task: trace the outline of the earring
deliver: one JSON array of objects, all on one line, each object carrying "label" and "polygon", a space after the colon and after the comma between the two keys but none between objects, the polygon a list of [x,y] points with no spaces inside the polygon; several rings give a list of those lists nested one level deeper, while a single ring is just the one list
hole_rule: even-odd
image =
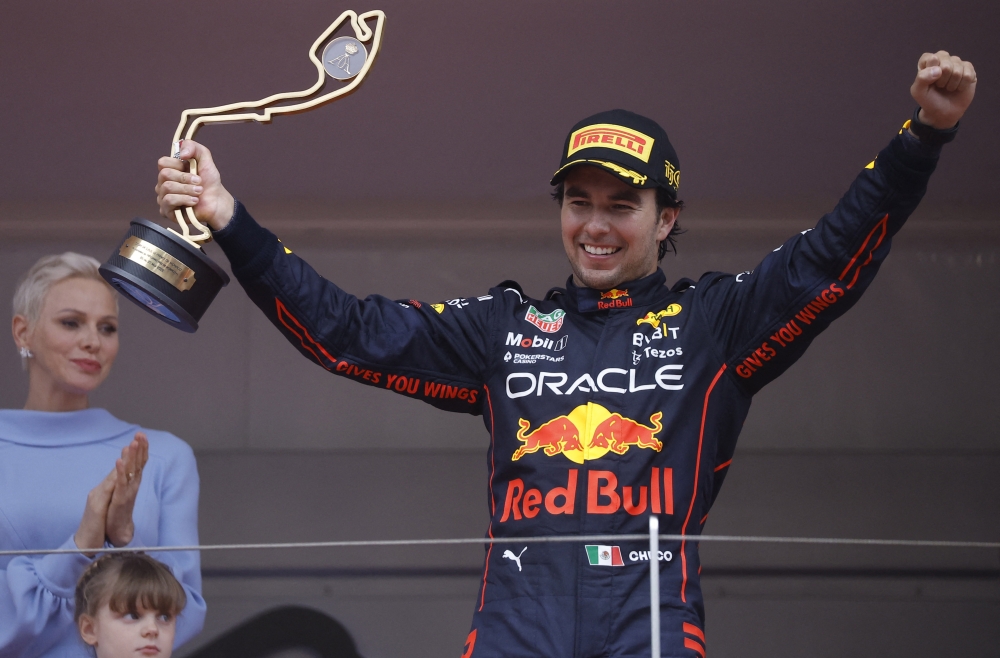
[{"label": "earring", "polygon": [[30,349],[22,345],[19,350],[20,356],[23,358],[31,358],[34,356]]}]

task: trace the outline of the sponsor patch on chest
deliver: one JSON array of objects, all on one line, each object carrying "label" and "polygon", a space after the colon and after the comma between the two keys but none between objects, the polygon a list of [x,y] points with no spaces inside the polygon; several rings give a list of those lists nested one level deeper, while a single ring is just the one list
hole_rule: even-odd
[{"label": "sponsor patch on chest", "polygon": [[558,331],[562,328],[566,312],[562,309],[556,309],[549,313],[543,313],[539,311],[531,304],[524,319],[545,333],[554,333]]}]

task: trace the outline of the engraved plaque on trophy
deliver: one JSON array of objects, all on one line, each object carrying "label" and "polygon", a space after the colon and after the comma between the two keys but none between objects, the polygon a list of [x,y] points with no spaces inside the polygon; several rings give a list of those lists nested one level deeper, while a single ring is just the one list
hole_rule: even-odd
[{"label": "engraved plaque on trophy", "polygon": [[[229,283],[229,276],[203,252],[202,245],[212,239],[210,230],[196,219],[193,208],[175,209],[176,228],[164,228],[153,222],[139,218],[133,219],[128,231],[100,270],[102,276],[128,299],[167,323],[189,333],[197,330],[199,321],[220,290]],[[318,76],[317,82],[305,90],[275,94],[257,101],[235,103],[216,107],[185,110],[175,133],[171,153],[178,154],[182,139],[192,139],[202,124],[255,121],[266,124],[276,115],[307,111],[353,92],[364,80],[380,48],[385,16],[379,9],[359,14],[349,10],[342,13],[316,40],[309,49],[309,58],[316,68]],[[354,34],[329,39],[348,20]],[[333,90],[324,89],[329,78],[340,81]],[[189,160],[189,172],[197,175],[197,161]]]}]

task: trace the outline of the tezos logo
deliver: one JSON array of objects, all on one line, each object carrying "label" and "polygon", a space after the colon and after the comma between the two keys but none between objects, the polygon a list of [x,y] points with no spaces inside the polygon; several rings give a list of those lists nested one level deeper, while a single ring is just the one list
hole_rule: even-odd
[{"label": "tezos logo", "polygon": [[562,351],[567,345],[569,336],[564,336],[557,341],[539,336],[525,337],[519,333],[508,332],[505,345],[526,348],[539,348],[554,351]]},{"label": "tezos logo", "polygon": [[530,306],[524,319],[546,333],[554,333],[560,330],[563,324],[566,313],[563,309],[557,309],[547,314],[539,312],[534,306]]}]

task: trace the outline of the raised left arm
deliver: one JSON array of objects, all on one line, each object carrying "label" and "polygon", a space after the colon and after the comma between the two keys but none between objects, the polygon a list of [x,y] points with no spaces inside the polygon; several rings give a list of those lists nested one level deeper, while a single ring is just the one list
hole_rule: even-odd
[{"label": "raised left arm", "polygon": [[861,173],[834,209],[812,229],[794,236],[764,259],[753,271],[735,276],[714,274],[698,283],[699,294],[704,296],[710,323],[716,328],[720,352],[739,383],[753,394],[796,361],[816,335],[854,304],[871,282],[889,251],[892,238],[921,200],[943,144],[954,137],[954,127],[970,105],[977,84],[973,65],[943,51],[921,55],[911,93],[920,106],[917,123],[908,120],[898,135]]}]

